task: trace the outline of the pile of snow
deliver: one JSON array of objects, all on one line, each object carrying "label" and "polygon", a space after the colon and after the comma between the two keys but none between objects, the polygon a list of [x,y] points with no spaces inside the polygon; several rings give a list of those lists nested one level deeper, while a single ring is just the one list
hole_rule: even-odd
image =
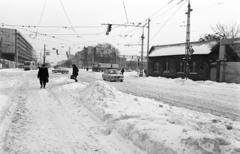
[{"label": "pile of snow", "polygon": [[[202,113],[182,108],[175,107],[159,102],[147,98],[139,97],[123,93],[108,85],[102,81],[98,81],[91,84],[81,91],[79,91],[79,95],[80,103],[84,103],[87,108],[109,125],[109,130],[106,132],[110,134],[112,129],[116,129],[122,136],[131,140],[135,144],[144,150],[151,154],[162,153],[166,154],[181,153],[188,153],[190,154],[197,153],[201,154],[206,153],[216,153],[220,154],[231,153],[240,153],[240,124],[239,122],[224,118],[215,116],[210,114]],[[175,82],[183,82],[176,78]],[[192,85],[196,83],[188,83]]]},{"label": "pile of snow", "polygon": [[80,83],[82,84],[76,84],[76,82],[74,80],[67,77],[56,77],[58,78],[54,78],[50,79],[50,80],[49,84],[50,88],[56,88],[56,90],[67,90],[69,92],[68,90],[80,90],[86,87],[87,84],[88,86],[88,83],[82,82]]}]

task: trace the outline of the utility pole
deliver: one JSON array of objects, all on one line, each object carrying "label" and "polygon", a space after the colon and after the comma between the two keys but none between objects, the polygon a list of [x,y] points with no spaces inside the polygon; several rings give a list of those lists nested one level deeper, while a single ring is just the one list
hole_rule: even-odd
[{"label": "utility pole", "polygon": [[148,25],[147,23],[148,33],[147,46],[147,75],[146,73],[147,77],[149,73],[149,63],[148,65],[149,61],[149,52],[150,48],[149,50],[150,46],[150,18],[148,18]]},{"label": "utility pole", "polygon": [[139,77],[143,77],[143,55],[144,41],[144,26],[142,29],[141,43],[141,58],[140,71]]},{"label": "utility pole", "polygon": [[188,0],[188,8],[186,13],[187,15],[187,20],[186,33],[186,37],[185,52],[185,79],[187,79],[189,75],[189,68],[190,52],[190,16],[192,9],[191,10],[190,0]]},{"label": "utility pole", "polygon": [[43,61],[44,66],[45,64],[46,52],[46,45],[44,43],[44,48]]}]

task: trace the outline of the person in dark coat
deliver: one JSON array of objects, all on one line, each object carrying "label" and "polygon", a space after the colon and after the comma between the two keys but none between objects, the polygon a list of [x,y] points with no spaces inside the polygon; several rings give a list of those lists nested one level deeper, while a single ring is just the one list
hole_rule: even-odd
[{"label": "person in dark coat", "polygon": [[78,68],[75,64],[72,65],[73,71],[72,72],[71,79],[74,79],[76,83],[78,81],[77,78],[79,69]]},{"label": "person in dark coat", "polygon": [[45,88],[46,84],[48,81],[49,76],[48,69],[45,65],[44,63],[41,68],[40,66],[38,73],[38,77],[40,81],[41,88]]},{"label": "person in dark coat", "polygon": [[123,76],[125,71],[123,67],[121,70],[121,73]]}]

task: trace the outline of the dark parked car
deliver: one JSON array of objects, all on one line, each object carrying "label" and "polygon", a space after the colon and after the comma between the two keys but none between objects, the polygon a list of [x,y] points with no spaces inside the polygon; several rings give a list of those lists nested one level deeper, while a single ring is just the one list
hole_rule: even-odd
[{"label": "dark parked car", "polygon": [[106,69],[102,75],[103,80],[110,81],[110,82],[113,81],[118,81],[123,82],[123,78],[124,78],[122,74],[121,74],[119,70],[115,69],[107,69],[107,71]]}]

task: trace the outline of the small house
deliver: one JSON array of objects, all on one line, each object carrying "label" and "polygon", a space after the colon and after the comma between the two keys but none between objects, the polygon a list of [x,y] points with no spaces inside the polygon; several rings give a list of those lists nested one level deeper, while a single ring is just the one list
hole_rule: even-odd
[{"label": "small house", "polygon": [[[236,72],[240,72],[240,60],[239,55],[235,49],[237,44],[232,41],[226,41],[229,43],[223,43],[224,41],[219,42],[215,41],[203,42],[191,42],[191,47],[193,52],[192,52],[188,62],[189,66],[188,77],[193,80],[210,80],[224,82],[235,82],[240,83],[240,75]],[[185,43],[180,43],[178,44],[172,44],[166,45],[152,46],[149,52],[148,67],[148,75],[153,76],[159,76],[163,77],[172,78],[185,77],[186,64],[185,61]],[[232,79],[225,78],[228,76],[227,72],[231,72],[230,67],[226,67],[231,63],[234,63],[234,66],[231,66],[231,69],[235,68],[234,75],[230,75]]]}]

